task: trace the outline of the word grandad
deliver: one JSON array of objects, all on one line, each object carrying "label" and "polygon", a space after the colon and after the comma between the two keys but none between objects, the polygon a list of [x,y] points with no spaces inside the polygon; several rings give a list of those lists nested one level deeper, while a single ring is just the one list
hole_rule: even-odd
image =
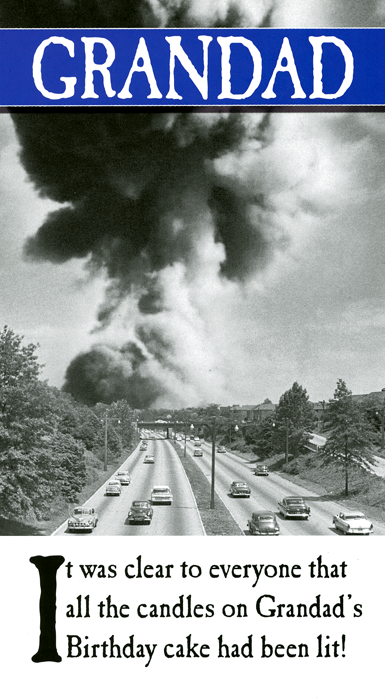
[{"label": "word grandad", "polygon": [[297,29],[256,28],[216,29],[156,29],[68,29],[0,30],[0,104],[9,106],[70,105],[170,106],[197,105],[209,106],[240,105],[351,105],[385,104],[385,28]]},{"label": "word grandad", "polygon": [[[140,36],[126,79],[119,92],[113,87],[111,72],[116,56],[114,44],[105,37],[79,37],[84,45],[84,81],[78,81],[85,86],[80,98],[97,100],[100,96],[96,91],[94,76],[98,72],[102,79],[102,92],[109,98],[117,97],[120,101],[133,100],[134,74],[144,74],[149,90],[146,100],[152,100],[183,101],[183,95],[176,90],[177,61],[184,70],[203,100],[207,103],[209,91],[209,47],[214,38],[204,33],[196,38],[202,45],[200,50],[202,54],[203,72],[199,72],[182,45],[182,35],[163,36],[169,46],[168,65],[168,89],[165,95],[159,90],[159,80],[156,76],[158,52],[154,49],[152,58],[145,38]],[[308,97],[313,100],[317,98],[335,99],[345,94],[352,83],[354,70],[353,54],[345,42],[334,36],[309,36],[308,40],[313,47],[312,66],[313,81],[311,94],[307,95],[302,86],[289,38],[284,36],[271,76],[269,71],[267,87],[260,94],[260,99],[269,101],[277,97],[275,90],[278,74],[288,72],[293,89],[289,99],[299,100]],[[261,51],[253,41],[243,36],[217,36],[216,41],[220,48],[220,92],[216,96],[217,101],[234,100],[243,101],[252,96],[260,88],[263,74],[263,63]],[[53,50],[51,45],[58,45],[65,48],[71,58],[75,58],[75,42],[62,36],[50,36],[39,45],[33,58],[33,77],[36,88],[44,96],[51,100],[59,100],[73,97],[78,80],[76,76],[60,77],[66,88],[60,92],[49,91],[43,81],[42,69],[43,57],[47,63]],[[325,44],[331,44],[341,52],[344,63],[344,71],[341,83],[333,93],[325,94],[323,84],[323,52]],[[246,79],[246,89],[234,94],[232,72],[241,67],[242,77]],[[98,62],[95,57],[97,47],[102,48],[105,58],[104,62]],[[235,45],[243,49],[237,60],[234,56]]]}]

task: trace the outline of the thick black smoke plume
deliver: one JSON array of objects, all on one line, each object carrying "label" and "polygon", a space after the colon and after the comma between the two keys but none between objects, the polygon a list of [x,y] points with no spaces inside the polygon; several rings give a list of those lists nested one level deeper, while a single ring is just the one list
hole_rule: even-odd
[{"label": "thick black smoke plume", "polygon": [[65,383],[63,389],[73,395],[75,399],[88,405],[93,405],[99,402],[108,403],[122,399],[126,399],[133,408],[143,408],[151,404],[164,393],[163,387],[151,377],[147,377],[143,374],[146,367],[146,359],[140,349],[131,342],[119,349],[102,346],[96,346],[88,352],[80,354],[72,361],[67,369]]},{"label": "thick black smoke plume", "polygon": [[[226,112],[213,114],[127,111],[99,112],[88,108],[87,112],[67,110],[40,110],[35,113],[13,110],[12,116],[21,146],[21,161],[42,198],[47,197],[63,205],[50,215],[24,248],[30,260],[46,260],[59,264],[74,258],[86,259],[89,270],[103,270],[110,282],[98,319],[101,327],[106,328],[122,300],[134,292],[140,313],[147,315],[158,314],[163,308],[162,285],[158,283],[157,274],[179,261],[188,270],[196,264],[197,251],[207,237],[223,245],[224,254],[219,273],[225,278],[242,282],[257,267],[262,267],[270,257],[270,246],[259,223],[264,204],[261,193],[245,190],[228,175],[218,174],[215,164],[220,159],[241,150],[247,128],[245,115]],[[183,0],[60,0],[5,0],[0,9],[0,27],[102,27],[202,26],[202,3]],[[118,398],[122,390],[134,406],[155,400],[159,393],[159,383],[136,390],[145,381],[137,368],[121,387],[117,366],[119,355],[126,374],[131,363],[126,361],[127,347],[118,351],[99,347],[75,359],[68,368],[65,387],[86,402]],[[252,9],[249,2],[234,3],[211,3],[207,26],[233,26],[268,25],[273,2],[261,0]],[[138,337],[155,359],[169,369],[165,348],[159,330],[151,331],[138,328]],[[253,136],[261,146],[267,122],[261,119]]]}]

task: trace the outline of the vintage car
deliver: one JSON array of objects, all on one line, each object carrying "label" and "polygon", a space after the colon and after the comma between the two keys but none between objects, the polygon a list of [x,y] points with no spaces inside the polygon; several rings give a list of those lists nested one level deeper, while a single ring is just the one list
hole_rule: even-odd
[{"label": "vintage car", "polygon": [[199,439],[195,439],[194,442],[194,447],[200,447],[201,445],[201,440]]},{"label": "vintage car", "polygon": [[231,483],[230,490],[230,496],[235,497],[250,497],[251,493],[250,488],[246,482],[242,481],[236,481]]},{"label": "vintage car", "polygon": [[154,464],[154,456],[152,455],[146,455],[145,460],[144,458],[144,463],[151,464],[149,463]]},{"label": "vintage car", "polygon": [[275,514],[270,511],[258,511],[252,513],[252,517],[247,524],[250,535],[261,535],[272,536],[280,534],[280,528]]},{"label": "vintage car", "polygon": [[269,470],[267,466],[263,465],[259,465],[255,467],[254,472],[255,475],[268,476],[269,474]]},{"label": "vintage car", "polygon": [[150,524],[153,516],[153,508],[148,500],[137,500],[133,501],[127,517],[129,523],[143,523]]},{"label": "vintage car", "polygon": [[146,451],[147,449],[147,444],[141,444],[139,450],[142,451]]},{"label": "vintage car", "polygon": [[202,457],[203,455],[203,450],[199,448],[195,449],[194,450],[193,456],[196,457]]},{"label": "vintage car", "polygon": [[68,532],[86,532],[84,531],[92,532],[95,527],[97,526],[98,518],[94,508],[82,506],[75,506],[68,520]]},{"label": "vintage car", "polygon": [[282,501],[278,502],[278,507],[279,511],[284,518],[295,517],[308,519],[310,515],[310,508],[305,502],[303,497],[297,496],[287,496],[282,499]]},{"label": "vintage car", "polygon": [[105,495],[115,495],[120,496],[122,488],[121,483],[118,479],[111,479],[107,484],[106,486]]},{"label": "vintage car", "polygon": [[130,475],[128,471],[118,471],[116,475],[117,480],[119,480],[122,486],[123,485],[129,485],[131,481],[131,479]]},{"label": "vintage car", "polygon": [[220,453],[226,453],[226,449],[225,446],[221,445],[219,447],[218,445],[217,452]]},{"label": "vintage car", "polygon": [[150,500],[152,504],[167,504],[171,505],[173,500],[173,496],[172,495],[171,490],[168,486],[164,485],[159,485],[153,487],[151,494]]},{"label": "vintage car", "polygon": [[349,512],[345,511],[340,513],[337,515],[333,516],[333,524],[337,531],[338,529],[345,534],[362,534],[369,535],[373,530],[373,525],[361,511],[353,511]]}]

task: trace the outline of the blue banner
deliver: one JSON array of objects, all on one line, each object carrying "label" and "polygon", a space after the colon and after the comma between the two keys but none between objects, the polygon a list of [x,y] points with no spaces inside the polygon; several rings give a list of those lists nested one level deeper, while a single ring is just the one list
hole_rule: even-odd
[{"label": "blue banner", "polygon": [[0,30],[0,106],[224,106],[233,105],[256,106],[379,105],[385,105],[385,29],[237,29],[8,29]]}]

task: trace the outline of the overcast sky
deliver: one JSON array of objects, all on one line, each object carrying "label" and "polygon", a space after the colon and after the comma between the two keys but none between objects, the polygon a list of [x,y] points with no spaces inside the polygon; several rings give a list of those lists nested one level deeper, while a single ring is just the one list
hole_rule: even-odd
[{"label": "overcast sky", "polygon": [[[158,234],[169,241],[170,230],[177,246],[184,245],[189,252],[155,264],[146,274],[163,302],[157,313],[144,313],[138,307],[139,290],[121,294],[104,329],[96,332],[98,310],[105,299],[105,288],[112,278],[103,265],[91,276],[85,265],[91,254],[58,263],[23,256],[25,240],[34,236],[50,212],[66,204],[40,195],[18,160],[19,147],[10,115],[0,115],[0,229],[2,238],[0,323],[25,336],[25,342],[40,343],[39,358],[45,364],[44,378],[61,387],[68,364],[80,352],[88,351],[94,343],[108,347],[111,353],[129,341],[135,342],[146,356],[145,377],[159,379],[164,389],[157,403],[196,405],[201,402],[236,403],[259,403],[267,397],[274,401],[296,381],[306,387],[312,400],[331,398],[338,378],[342,377],[355,394],[376,391],[385,386],[384,358],[385,354],[385,113],[274,113],[267,122],[261,113],[242,116],[242,136],[230,150],[202,158],[209,186],[227,190],[245,209],[235,223],[231,243],[221,240],[212,218],[218,215],[218,201],[210,209],[198,181],[201,173],[190,164],[190,179],[182,193],[175,182],[178,203],[172,202],[173,178],[169,182],[169,209]],[[385,3],[331,2],[243,3],[259,22],[264,12],[272,5],[274,26],[383,26]],[[211,133],[219,115],[201,114],[192,116],[188,127],[196,134]],[[119,186],[127,198],[137,199],[138,174],[122,170]],[[195,13],[204,17],[204,4],[196,2]]]}]

